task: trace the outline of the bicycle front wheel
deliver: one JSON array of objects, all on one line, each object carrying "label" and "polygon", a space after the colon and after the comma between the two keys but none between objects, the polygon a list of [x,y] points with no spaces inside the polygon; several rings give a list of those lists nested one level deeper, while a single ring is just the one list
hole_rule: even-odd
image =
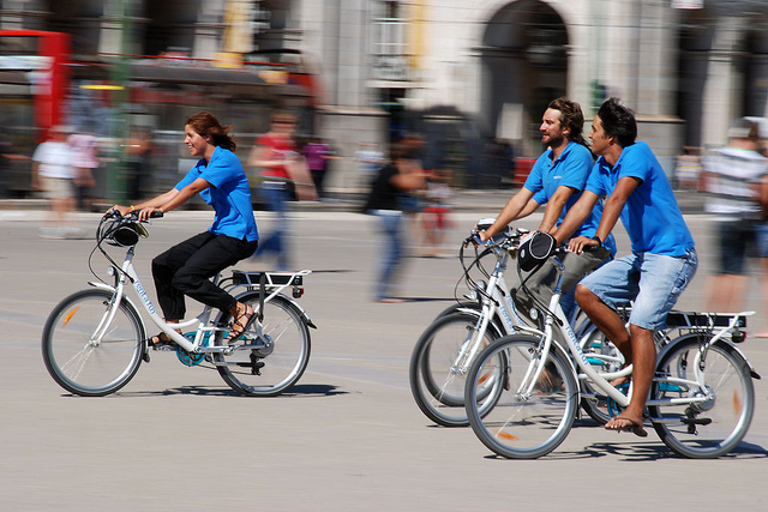
[{"label": "bicycle front wheel", "polygon": [[[493,452],[506,458],[529,459],[541,457],[556,449],[568,435],[577,414],[579,393],[576,381],[568,358],[554,344],[546,361],[541,359],[539,350],[540,344],[539,339],[525,334],[516,334],[501,338],[482,351],[472,364],[466,381],[465,400],[470,425],[481,442]],[[501,395],[492,409],[482,414],[483,401],[478,398],[478,390],[483,388],[483,380],[490,368],[495,368],[504,381]],[[540,376],[531,389],[531,383],[537,369],[543,365]]]},{"label": "bicycle front wheel", "polygon": [[[214,363],[225,382],[241,394],[249,396],[275,396],[288,390],[300,379],[309,362],[311,344],[308,326],[301,312],[287,299],[279,295],[264,304],[263,322],[255,321],[246,333],[233,343],[229,343],[227,332],[217,331],[214,345],[231,347],[229,351],[213,354]],[[252,294],[238,299],[241,303],[250,304],[256,311],[259,301],[259,294]],[[227,312],[222,317],[220,323],[232,323],[231,314]]]},{"label": "bicycle front wheel", "polygon": [[[420,410],[430,419],[443,426],[465,426],[469,424],[464,406],[464,390],[467,371],[471,363],[470,352],[476,344],[478,352],[500,336],[493,325],[489,325],[485,332],[481,334],[478,330],[479,316],[469,314],[455,313],[437,319],[421,336],[414,347],[409,367],[409,375],[411,391]],[[480,395],[485,399],[486,407],[490,407],[493,401],[488,399],[488,395],[498,397],[500,390],[499,379],[493,379],[490,372],[486,377]]]},{"label": "bicycle front wheel", "polygon": [[104,290],[84,290],[66,298],[56,306],[46,321],[42,337],[42,354],[48,372],[58,384],[71,393],[83,396],[103,396],[117,391],[130,381],[139,369],[144,353],[144,327],[135,309],[124,299],[118,307],[111,322],[106,325],[112,299],[112,293]]},{"label": "bicycle front wheel", "polygon": [[[697,358],[702,346],[711,336],[707,335],[691,334],[680,339],[660,358],[651,392],[652,399],[663,403],[648,407],[656,431],[664,443],[676,453],[689,458],[714,458],[730,452],[746,436],[754,411],[754,388],[747,362],[735,348],[723,341],[716,342],[706,350],[701,358]],[[699,399],[693,403],[678,403],[692,398]]]}]

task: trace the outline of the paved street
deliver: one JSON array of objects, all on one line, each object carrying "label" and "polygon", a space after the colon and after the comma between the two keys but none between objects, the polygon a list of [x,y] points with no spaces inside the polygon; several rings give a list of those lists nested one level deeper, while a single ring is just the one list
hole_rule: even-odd
[{"label": "paved street", "polygon": [[[755,382],[757,411],[746,439],[731,456],[711,461],[687,461],[671,454],[652,430],[646,439],[606,432],[588,419],[580,419],[568,438],[553,454],[537,461],[510,461],[494,457],[468,429],[435,428],[419,411],[409,393],[407,367],[413,343],[435,314],[451,303],[461,270],[456,259],[408,258],[400,295],[410,300],[403,304],[377,304],[370,301],[379,242],[373,219],[359,214],[308,209],[298,214],[294,227],[295,266],[313,269],[301,302],[319,328],[313,332],[313,352],[308,370],[294,391],[272,399],[243,398],[231,392],[214,370],[183,367],[171,352],[152,353],[152,359],[121,392],[102,399],[84,399],[67,394],[47,375],[40,353],[40,336],[46,316],[61,298],[86,286],[91,240],[44,240],[38,237],[43,212],[0,209],[0,343],[4,356],[0,362],[2,418],[0,425],[0,501],[4,510],[126,510],[402,511],[514,509],[533,511],[547,509],[589,510],[610,506],[620,510],[764,510],[768,497],[764,483],[768,438],[768,340],[750,339],[740,347],[765,379]],[[160,250],[210,225],[211,213],[180,211],[150,225],[151,238],[139,244],[135,262],[150,290],[149,262]],[[703,308],[706,278],[714,264],[708,221],[702,214],[687,216],[699,248],[701,264],[698,276],[679,304],[680,309]],[[486,211],[466,208],[455,215],[454,247],[479,217],[495,214],[504,202],[497,194]],[[747,297],[751,310],[760,308],[756,278]],[[80,223],[92,231],[99,217],[83,213]],[[92,267],[103,274],[107,262],[94,255]],[[752,319],[753,330],[768,328],[760,314]],[[260,230],[269,231],[268,215],[258,213]],[[618,227],[620,250],[626,251],[629,244]],[[247,269],[269,268],[269,262],[253,262]],[[535,228],[540,217],[533,217],[520,225]]]}]

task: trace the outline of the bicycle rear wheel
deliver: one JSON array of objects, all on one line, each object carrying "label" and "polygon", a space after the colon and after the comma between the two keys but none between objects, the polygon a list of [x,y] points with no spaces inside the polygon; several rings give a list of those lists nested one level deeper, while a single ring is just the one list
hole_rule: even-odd
[{"label": "bicycle rear wheel", "polygon": [[[231,344],[227,338],[228,332],[217,331],[214,342],[215,346],[228,346],[232,348],[230,353],[214,353],[213,357],[214,363],[225,382],[241,394],[251,396],[276,396],[290,389],[300,378],[308,365],[311,347],[309,329],[301,312],[287,299],[277,295],[264,305],[264,314],[262,323],[254,322],[245,335]],[[258,309],[259,294],[253,294],[237,299],[241,302]],[[231,313],[227,312],[220,318],[220,323],[232,323]]]},{"label": "bicycle rear wheel", "polygon": [[[125,299],[121,303],[108,327],[100,329],[109,311],[112,293],[107,290],[83,290],[66,298],[57,305],[47,319],[42,336],[42,354],[48,372],[58,384],[69,392],[83,396],[103,396],[117,391],[130,381],[139,369],[145,349],[143,325],[137,313]],[[100,340],[93,339],[98,330],[105,332]]]},{"label": "bicycle rear wheel", "polygon": [[[470,314],[456,313],[440,317],[427,328],[415,345],[409,367],[409,375],[411,391],[420,410],[430,419],[443,426],[465,426],[469,425],[464,406],[464,391],[466,376],[469,367],[468,352],[472,343],[476,342],[480,344],[478,351],[500,336],[493,325],[489,325],[482,337],[478,338],[477,325],[480,317]],[[491,407],[493,400],[486,399],[489,395],[498,397],[500,390],[500,380],[492,378],[493,374],[488,372],[485,376],[481,394],[486,400],[487,407]]]},{"label": "bicycle rear wheel", "polygon": [[[691,404],[678,404],[670,403],[648,406],[654,428],[664,443],[676,453],[689,458],[714,458],[730,452],[746,436],[754,411],[754,389],[748,365],[735,348],[723,341],[716,342],[708,349],[700,367],[696,360],[701,347],[711,336],[707,335],[691,334],[678,339],[660,358],[651,391],[652,400],[671,400],[683,398],[700,397],[703,401]],[[703,373],[703,386],[697,384],[696,371]]]},{"label": "bicycle rear wheel", "polygon": [[[532,459],[548,454],[560,445],[569,433],[577,414],[579,393],[570,362],[554,344],[545,362],[539,356],[539,339],[525,334],[515,334],[497,340],[481,352],[475,360],[467,376],[465,400],[470,425],[481,442],[495,453],[507,458]],[[483,401],[478,398],[477,390],[482,388],[482,378],[491,368],[496,368],[504,380],[501,395],[491,410],[482,415]],[[539,364],[545,367],[531,393],[526,392],[535,369]]]}]

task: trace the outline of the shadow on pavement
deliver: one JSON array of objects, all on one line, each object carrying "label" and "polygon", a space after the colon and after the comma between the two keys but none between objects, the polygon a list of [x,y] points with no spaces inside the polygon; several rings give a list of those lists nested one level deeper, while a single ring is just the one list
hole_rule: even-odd
[{"label": "shadow on pavement", "polygon": [[[121,391],[101,398],[132,398],[155,397],[174,395],[219,396],[226,396],[250,398],[261,398],[259,397],[246,397],[227,387],[217,388],[193,386],[181,386],[183,387],[171,388],[157,391],[125,392]],[[301,397],[328,397],[349,394],[345,391],[338,391],[336,386],[320,384],[299,384],[274,398]],[[60,396],[68,398],[82,398],[73,394],[64,393]]]},{"label": "shadow on pavement", "polygon": [[[627,442],[615,443],[607,442],[595,443],[587,447],[582,451],[556,451],[545,456],[541,460],[571,460],[600,458],[613,455],[626,462],[640,462],[655,461],[667,459],[686,459],[676,454],[659,441],[651,441],[633,442],[629,438]],[[768,457],[768,450],[758,445],[742,442],[732,451],[718,459],[739,460],[756,459]],[[505,458],[492,454],[484,458],[491,460],[506,460]]]}]

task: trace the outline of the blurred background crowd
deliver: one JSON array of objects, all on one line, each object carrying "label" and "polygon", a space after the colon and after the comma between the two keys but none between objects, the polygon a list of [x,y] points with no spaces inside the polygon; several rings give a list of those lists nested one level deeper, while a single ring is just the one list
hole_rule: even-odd
[{"label": "blurred background crowd", "polygon": [[145,0],[3,0],[0,4],[0,147],[2,151],[0,194],[7,199],[35,197],[30,156],[54,126],[96,138],[96,159],[89,193],[93,198],[134,199],[168,188],[189,165],[180,149],[183,120],[192,112],[209,110],[234,127],[244,161],[257,136],[268,131],[270,115],[276,109],[288,110],[297,118],[296,143],[316,155],[319,143],[331,158],[312,158],[325,196],[365,188],[366,153],[387,155],[391,144],[415,132],[425,138],[424,168],[449,170],[453,186],[475,188],[518,187],[541,149],[538,119],[549,101],[563,95],[581,103],[588,120],[606,97],[618,96],[638,114],[641,139],[649,141],[675,186],[696,187],[699,155],[708,148],[725,145],[731,120],[745,116],[765,117],[768,98],[768,3],[753,0],[483,0],[469,3],[455,0],[182,0],[156,3]]},{"label": "blurred background crowd", "polygon": [[[312,200],[331,201],[355,196],[362,206],[377,172],[390,161],[390,150],[409,136],[418,137],[420,169],[427,171],[418,196],[425,206],[447,208],[450,188],[519,188],[543,148],[538,126],[549,101],[563,95],[581,103],[587,122],[606,98],[618,95],[637,115],[640,139],[649,143],[676,189],[721,194],[701,180],[707,153],[730,144],[735,119],[750,122],[755,151],[764,153],[768,125],[768,3],[761,0],[299,0],[67,0],[1,0],[0,5],[0,198],[7,200],[46,198],[57,216],[72,210],[98,211],[108,204],[136,201],[169,189],[193,164],[183,146],[182,122],[191,114],[206,109],[234,128],[238,151],[256,191],[263,180],[258,169],[247,164],[260,136],[270,132],[273,113],[284,112],[292,118],[295,152],[302,155],[316,192]],[[61,179],[71,180],[72,196],[58,202],[50,184]],[[439,254],[440,234],[429,242],[428,254]],[[254,207],[263,210],[263,194],[253,193]],[[430,226],[445,225],[433,216]]]}]

